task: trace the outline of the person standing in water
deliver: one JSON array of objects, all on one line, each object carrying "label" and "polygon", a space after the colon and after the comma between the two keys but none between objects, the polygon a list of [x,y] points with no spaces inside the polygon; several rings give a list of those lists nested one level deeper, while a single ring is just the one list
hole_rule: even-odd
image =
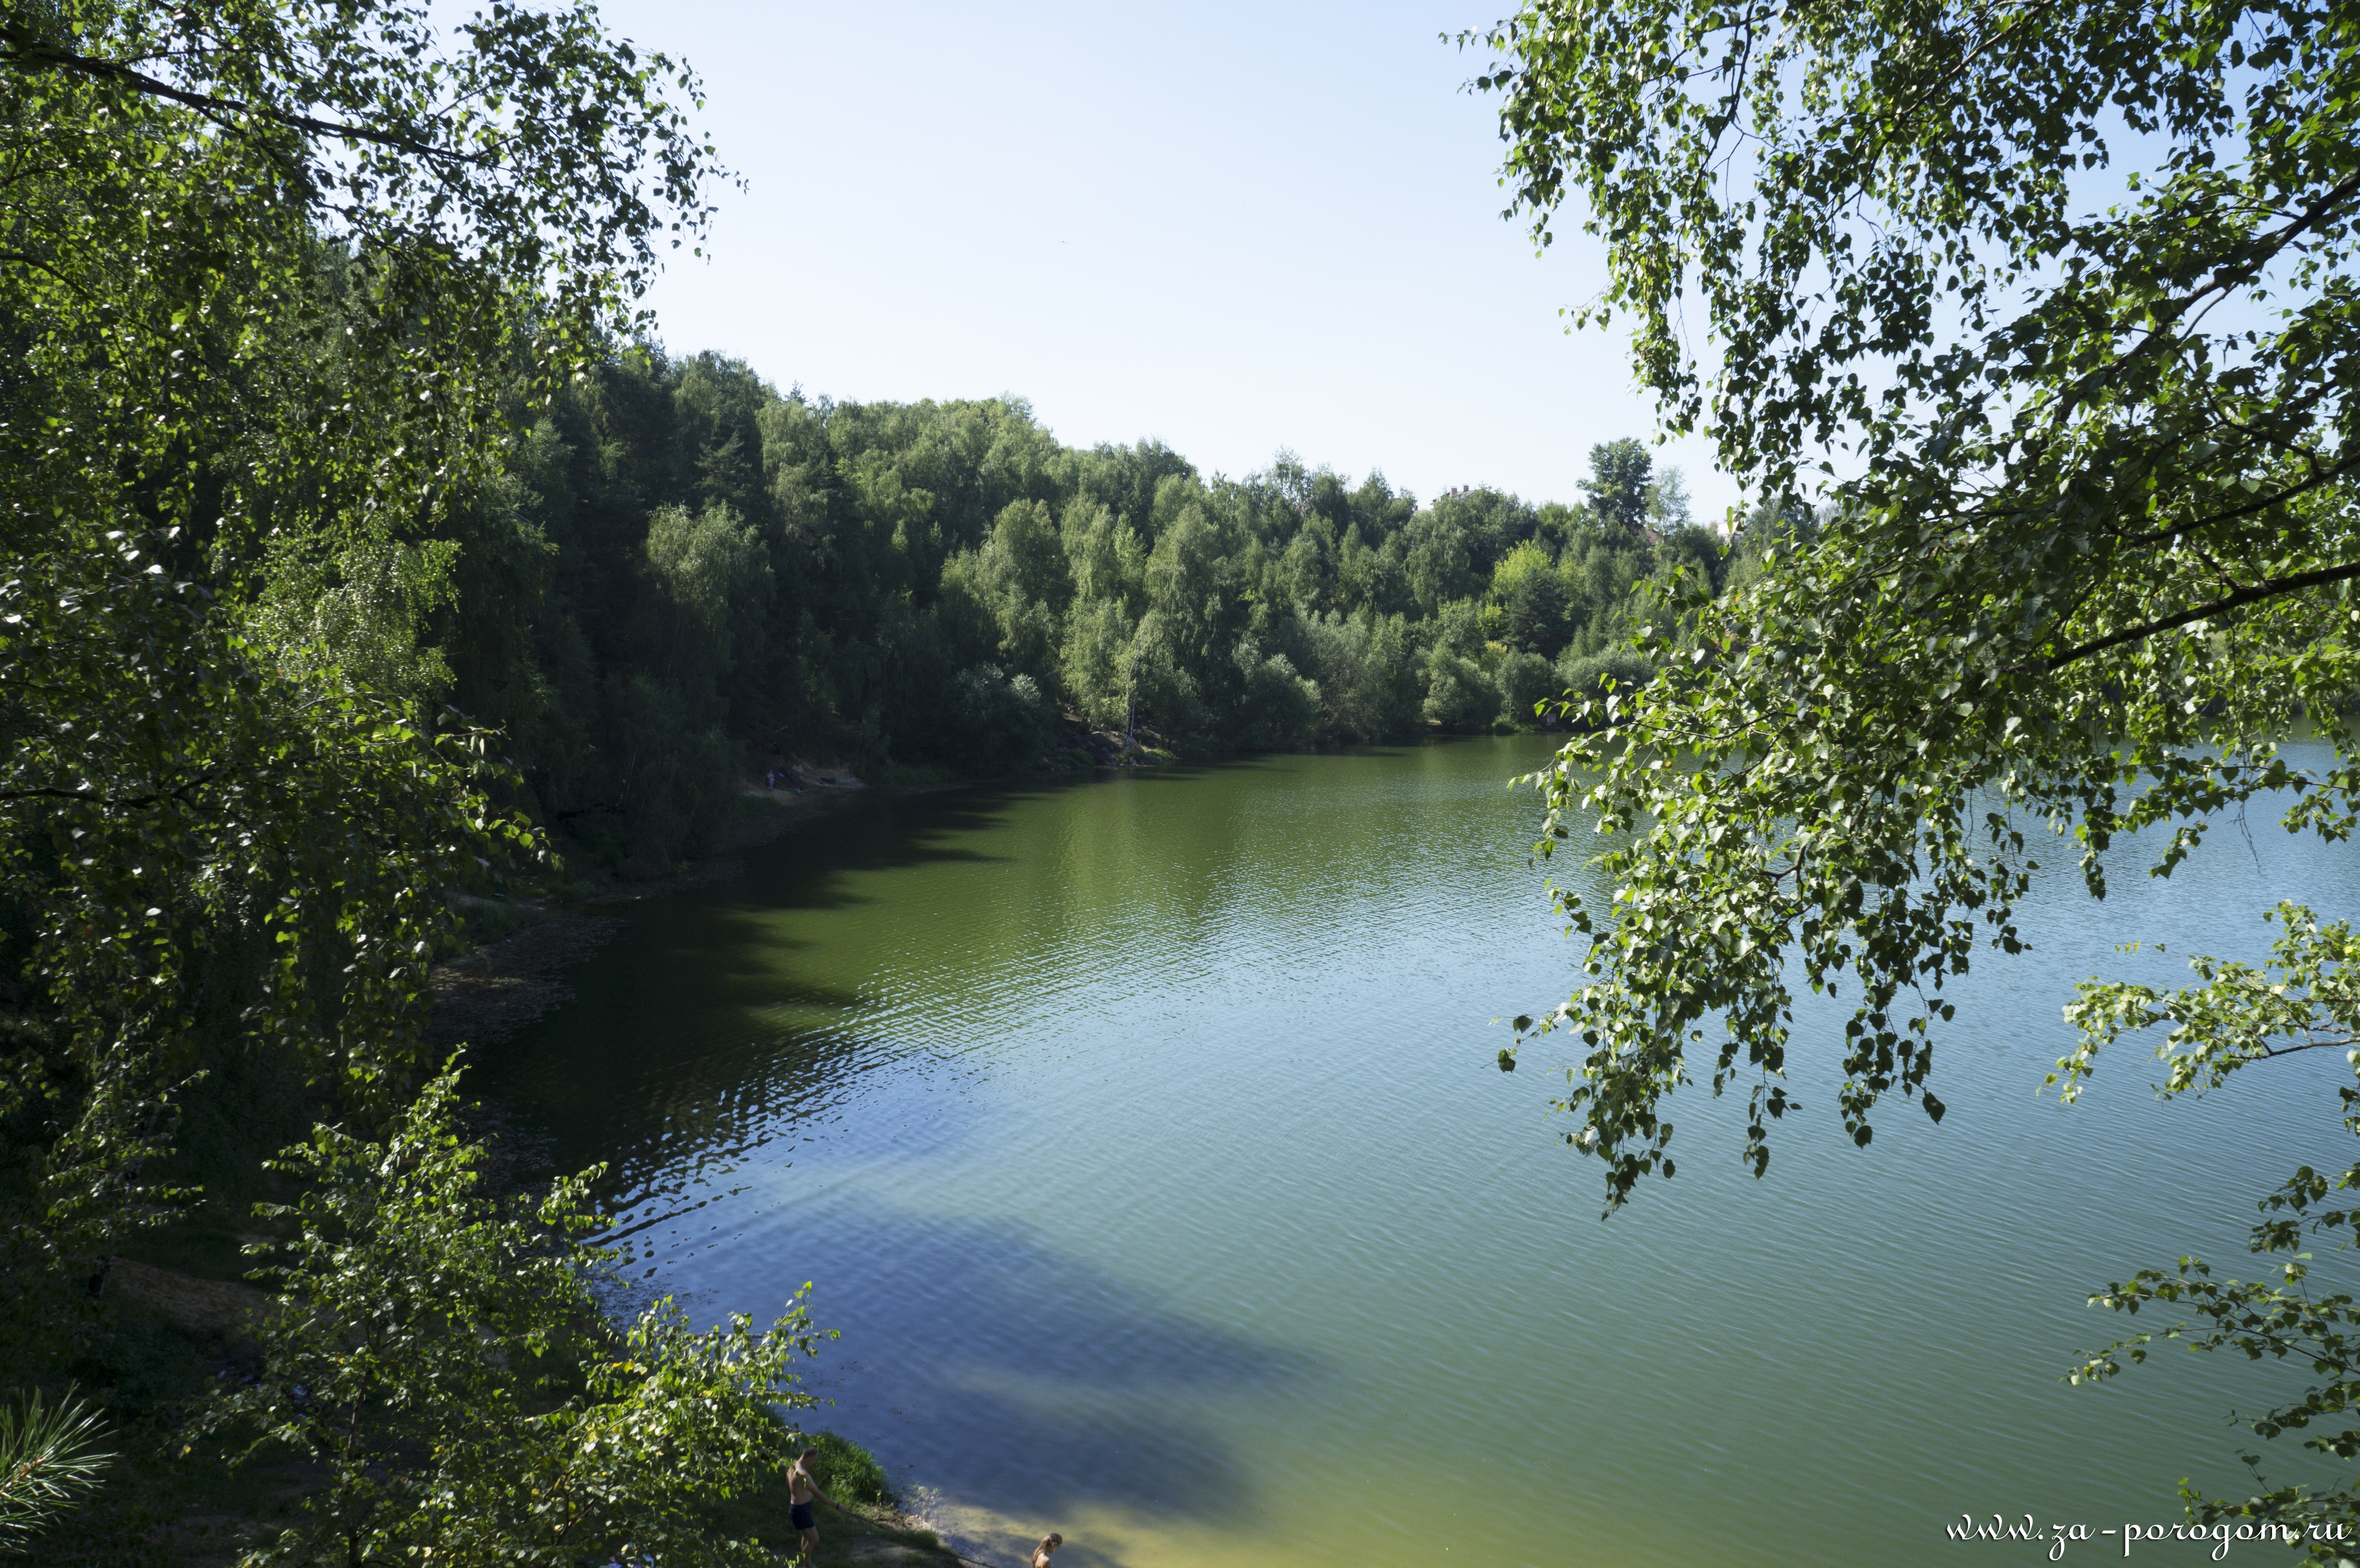
[{"label": "person standing in water", "polygon": [[790,1520],[799,1533],[800,1546],[798,1561],[809,1563],[815,1551],[819,1537],[812,1504],[814,1499],[824,1501],[840,1512],[842,1508],[820,1488],[808,1467],[818,1455],[817,1448],[804,1447],[786,1475],[791,1501]]},{"label": "person standing in water", "polygon": [[1052,1554],[1063,1544],[1061,1534],[1053,1532],[1044,1537],[1032,1556],[1030,1568],[1051,1568]]}]

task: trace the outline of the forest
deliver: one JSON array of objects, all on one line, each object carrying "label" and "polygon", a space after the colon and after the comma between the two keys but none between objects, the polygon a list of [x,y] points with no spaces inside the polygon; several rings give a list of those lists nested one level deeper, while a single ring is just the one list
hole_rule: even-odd
[{"label": "forest", "polygon": [[[431,537],[313,550],[279,562],[259,598],[261,620],[283,646],[316,643],[430,707],[443,704],[497,735],[518,770],[520,809],[591,862],[628,875],[651,873],[695,853],[735,802],[739,780],[799,757],[847,762],[872,781],[939,780],[1088,767],[1073,723],[1118,735],[1131,725],[1169,752],[1198,756],[1535,725],[1535,704],[1608,677],[1637,684],[1653,671],[1633,647],[1642,585],[1676,570],[1719,593],[1732,563],[1722,535],[1690,519],[1682,479],[1629,437],[1593,443],[1584,496],[1541,505],[1478,486],[1420,502],[1374,474],[1357,484],[1285,453],[1242,480],[1207,474],[1162,443],[1066,448],[1021,399],[858,404],[778,391],[739,361],[635,346],[615,352],[507,441],[503,472]],[[403,650],[370,660],[356,647]]]}]

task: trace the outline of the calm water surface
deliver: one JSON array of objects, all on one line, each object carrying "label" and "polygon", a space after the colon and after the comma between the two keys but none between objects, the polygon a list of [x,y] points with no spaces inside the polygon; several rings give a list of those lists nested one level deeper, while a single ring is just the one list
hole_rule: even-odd
[{"label": "calm water surface", "polygon": [[[758,854],[738,881],[633,906],[630,929],[573,976],[579,1000],[482,1062],[475,1083],[545,1125],[564,1164],[599,1161],[648,1284],[683,1295],[701,1314],[773,1311],[803,1280],[838,1340],[812,1368],[824,1423],[869,1444],[996,1562],[1052,1527],[1073,1541],[1060,1568],[1226,1563],[1778,1564],[2041,1562],[2046,1549],[1947,1541],[1962,1510],[2105,1527],[2177,1519],[2176,1481],[2243,1490],[2228,1410],[2265,1393],[2250,1368],[2181,1354],[2094,1392],[2059,1381],[2071,1357],[2129,1327],[2082,1304],[2093,1285],[2193,1249],[2238,1263],[2254,1199],[2302,1162],[2349,1158],[2333,1110],[2339,1060],[2274,1062],[2201,1102],[2157,1105],[2147,1062],[2123,1054],[2070,1111],[2034,1092],[2069,1040],[2058,1015],[2074,980],[2103,971],[2181,982],[2180,961],[2114,954],[2120,941],[2258,957],[2276,898],[2350,911],[2360,856],[2229,826],[2169,883],[2122,871],[2103,906],[2087,904],[2062,853],[2028,909],[2036,952],[1978,970],[1939,1059],[1944,1125],[1896,1100],[1867,1152],[1843,1139],[1832,1105],[1833,1007],[1802,1018],[1801,1098],[1759,1183],[1737,1169],[1739,1105],[1688,1093],[1675,1114],[1680,1175],[1601,1224],[1601,1167],[1566,1149],[1546,1113],[1554,1041],[1499,1073],[1500,1017],[1563,998],[1573,959],[1528,857],[1535,797],[1504,786],[1547,748],[1526,736],[1348,756],[1295,757],[1034,790],[869,801]],[[2208,1551],[2143,1543],[2141,1562],[2202,1562]],[[2119,1561],[2115,1536],[2064,1558]]]}]

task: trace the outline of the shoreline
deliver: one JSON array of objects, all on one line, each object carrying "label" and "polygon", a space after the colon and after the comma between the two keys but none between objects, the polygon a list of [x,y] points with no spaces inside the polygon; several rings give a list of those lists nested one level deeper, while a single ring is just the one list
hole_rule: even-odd
[{"label": "shoreline", "polygon": [[668,877],[617,884],[563,903],[545,897],[508,904],[535,917],[523,930],[485,943],[433,966],[429,978],[433,998],[424,1031],[427,1043],[437,1050],[496,1043],[516,1033],[573,998],[561,973],[585,960],[620,931],[623,920],[598,910],[717,883],[744,874],[743,854],[830,818],[870,792],[865,788],[827,787],[824,795],[747,787],[741,799],[771,802],[768,812],[742,811],[729,823],[711,853]]},{"label": "shoreline", "polygon": [[[1046,778],[1079,783],[1076,775],[1020,774],[884,786],[835,782],[850,775],[843,769],[814,770],[803,790],[741,783],[740,802],[769,801],[770,812],[742,810],[727,824],[710,851],[668,876],[606,886],[563,902],[548,896],[515,900],[475,900],[528,912],[534,918],[523,930],[486,942],[433,966],[428,978],[433,996],[424,1031],[427,1043],[437,1050],[497,1043],[569,1001],[574,993],[558,975],[593,954],[621,929],[621,919],[595,911],[726,881],[745,872],[743,855],[820,822],[866,799],[903,799],[1041,781]],[[1096,780],[1171,765],[1167,757],[1150,754],[1137,760],[1095,768]]]}]

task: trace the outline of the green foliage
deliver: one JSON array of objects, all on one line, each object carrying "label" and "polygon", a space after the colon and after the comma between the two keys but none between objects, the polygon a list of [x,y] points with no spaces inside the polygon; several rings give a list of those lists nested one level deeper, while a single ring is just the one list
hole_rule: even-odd
[{"label": "green foliage", "polygon": [[1245,676],[1237,743],[1252,749],[1284,749],[1302,745],[1316,737],[1321,728],[1322,708],[1317,682],[1300,677],[1285,655],[1275,654],[1257,659],[1258,648],[1249,640],[1240,643],[1236,658]]},{"label": "green foliage", "polygon": [[1487,639],[1519,637],[1546,658],[1569,646],[1596,654],[1627,637],[1633,593],[1658,569],[1648,540],[1583,508],[1535,507],[1496,490],[1455,491],[1423,507],[1374,474],[1356,486],[1283,453],[1266,473],[1208,481],[1167,448],[1060,447],[1021,401],[846,405],[767,387],[743,365],[710,354],[675,361],[637,347],[611,354],[510,449],[501,488],[453,523],[461,549],[456,606],[438,622],[458,708],[501,728],[525,784],[509,800],[562,829],[569,845],[615,867],[668,867],[711,835],[751,757],[794,754],[853,761],[868,778],[928,768],[972,778],[1033,765],[1043,749],[994,686],[975,704],[975,681],[1029,680],[1051,711],[1118,731],[1131,719],[1193,752],[1411,737],[1425,730],[1430,647],[1488,663]]},{"label": "green foliage", "polygon": [[304,1503],[304,1521],[250,1559],[258,1563],[413,1560],[485,1564],[534,1556],[707,1563],[769,1562],[756,1543],[707,1541],[699,1516],[705,1503],[759,1487],[786,1459],[789,1435],[772,1410],[814,1403],[792,1386],[792,1364],[817,1344],[799,1301],[759,1334],[743,1313],[701,1332],[667,1299],[619,1331],[608,1325],[589,1287],[610,1256],[581,1239],[605,1224],[588,1212],[586,1179],[561,1179],[541,1199],[495,1199],[482,1191],[479,1149],[453,1131],[456,1073],[432,1080],[382,1142],[323,1127],[277,1162],[304,1191],[298,1202],[258,1211],[294,1231],[264,1275],[276,1284],[275,1310],[257,1331],[264,1350],[261,1378],[216,1400],[200,1430],[253,1433],[253,1452],[288,1451],[326,1477]]},{"label": "green foliage", "polygon": [[1061,618],[1074,595],[1072,576],[1064,544],[1043,501],[1012,501],[997,517],[990,536],[978,550],[945,564],[945,582],[952,580],[954,567],[968,567],[979,598],[990,609],[1000,658],[1022,675],[1054,681]]},{"label": "green foliage", "polygon": [[1535,539],[1527,539],[1518,544],[1502,557],[1491,574],[1491,595],[1502,603],[1513,599],[1520,585],[1527,576],[1536,572],[1552,572],[1557,568],[1552,548]]},{"label": "green foliage", "polygon": [[[2233,1349],[2248,1357],[2308,1367],[2316,1380],[2296,1396],[2239,1421],[2264,1440],[2299,1432],[2304,1447],[2346,1462],[2360,1454],[2360,1305],[2348,1291],[2315,1289],[2306,1232],[2338,1237],[2343,1247],[2360,1242],[2360,1207],[2345,1207],[2337,1195],[2360,1190],[2360,1163],[2338,1172],[2302,1168],[2259,1205],[2269,1219],[2253,1228],[2250,1250],[2281,1259],[2271,1280],[2222,1279],[2202,1258],[2183,1258],[2172,1270],[2145,1269],[2092,1297],[2092,1302],[2134,1315],[2146,1309],[2192,1311],[2198,1319],[2136,1335],[2096,1353],[2070,1374],[2075,1383],[2103,1380],[2145,1359],[2158,1340],[2177,1340],[2201,1350]],[[2360,1135],[2360,939],[2345,920],[2322,924],[2307,908],[2283,902],[2269,915],[2285,928],[2266,967],[2198,957],[2191,964],[2204,984],[2170,993],[2118,982],[2087,982],[2065,1011],[2081,1039],[2050,1080],[2070,1100],[2092,1072],[2098,1052],[2126,1036],[2169,1026],[2156,1051],[2167,1069],[2159,1092],[2168,1097],[2220,1086],[2231,1073],[2255,1062],[2312,1050],[2341,1050],[2355,1073],[2339,1090],[2347,1130]],[[2208,1498],[2183,1485],[2182,1495],[2200,1521],[2237,1520],[2291,1528],[2319,1540],[2349,1539],[2360,1527],[2360,1498],[2348,1485],[2320,1491],[2302,1486],[2272,1486],[2262,1474],[2260,1455],[2245,1454],[2257,1489],[2242,1499]]]},{"label": "green foliage", "polygon": [[1063,687],[1079,714],[1094,724],[1111,727],[1123,724],[1131,692],[1133,626],[1120,600],[1087,601],[1068,621],[1061,663]]},{"label": "green foliage", "polygon": [[[308,1102],[355,1132],[398,1124],[428,1068],[417,1042],[430,960],[453,935],[453,897],[541,853],[537,833],[493,803],[514,788],[486,732],[436,704],[476,678],[485,650],[455,631],[545,583],[550,556],[509,471],[530,457],[511,429],[641,321],[631,304],[664,249],[701,234],[711,158],[663,93],[696,92],[685,71],[609,42],[587,7],[493,8],[450,33],[420,6],[235,0],[161,6],[93,2],[12,7],[0,24],[1,315],[10,343],[0,408],[0,1295],[12,1362],[58,1364],[87,1341],[91,1260],[195,1199],[198,1178],[234,1192]],[[418,1433],[475,1393],[449,1311],[431,1323],[432,1268],[407,1298],[339,1295],[348,1279],[390,1279],[404,1247],[437,1241],[419,1226],[322,1236],[297,1269],[300,1297],[271,1330],[290,1356],[321,1319],[407,1334],[450,1387],[411,1408],[351,1407]],[[695,594],[710,585],[703,541],[648,559],[684,658],[725,658]],[[243,1396],[240,1413],[328,1452],[312,1390],[281,1377]],[[650,1330],[643,1359],[672,1368],[699,1364],[678,1327]],[[493,1314],[530,1305],[467,1299],[455,1274],[446,1301]],[[338,1393],[343,1343],[310,1348]],[[300,1177],[357,1179],[323,1157]]]},{"label": "green foliage", "polygon": [[[1712,0],[1535,0],[1488,34],[1513,201],[1544,244],[1569,198],[1606,245],[1611,283],[1583,320],[1631,313],[1636,368],[1675,430],[1710,425],[1722,468],[1762,494],[1720,598],[1692,572],[1646,606],[1639,641],[1664,668],[1649,687],[1579,702],[1580,735],[1546,772],[1547,849],[1595,829],[1606,899],[1557,895],[1588,944],[1583,985],[1537,1025],[1578,1037],[1571,1142],[1604,1158],[1610,1206],[1674,1164],[1666,1098],[1696,1077],[1749,1092],[1746,1163],[1766,1170],[1768,1123],[1783,1116],[1795,987],[1850,995],[1835,1110],[1857,1144],[1894,1090],[1941,1117],[1932,1073],[1950,981],[1985,950],[2019,951],[2016,909],[2051,841],[2100,898],[2119,842],[2149,828],[2146,869],[2161,877],[2256,796],[2280,795],[2284,830],[2341,842],[2360,823],[2360,753],[2344,705],[2360,678],[2360,549],[2354,538],[2360,174],[2360,16],[2335,5],[2264,3],[2171,10],[2095,0],[2059,7],[1929,3],[1730,7]],[[2180,996],[2097,983],[2073,1008],[2084,1044],[2060,1070],[2070,1086],[2098,1047],[2146,1023],[2170,1023],[2174,1091],[2278,1052],[2274,1036],[2329,1044],[2351,1034],[2343,931],[2292,909],[2272,975],[2224,963]],[[2200,1265],[2112,1289],[2108,1303],[2192,1302],[2211,1323],[2195,1343],[2312,1363],[2318,1388],[2254,1425],[2261,1435],[2343,1416],[2349,1391],[2348,1302],[2307,1293],[2300,1255],[2267,1287],[2212,1281]],[[2196,1508],[2294,1519],[2350,1518],[2351,1486]],[[2342,1181],[2301,1171],[2270,1206],[2339,1229],[2345,1212],[2311,1213]],[[2308,719],[2333,755],[2299,768],[2272,742]],[[1687,348],[1699,302],[1717,356],[1710,381]],[[2256,1233],[2262,1251],[2293,1253],[2292,1219]]]},{"label": "green foliage", "polygon": [[1422,726],[1422,677],[1415,637],[1401,615],[1382,617],[1367,611],[1349,619],[1335,612],[1306,622],[1302,628],[1306,667],[1320,691],[1327,733],[1338,738],[1365,742],[1397,742],[1412,738]]},{"label": "green foliage", "polygon": [[1427,719],[1448,731],[1485,732],[1502,711],[1500,688],[1475,661],[1439,646],[1427,658],[1428,687],[1423,709]]},{"label": "green foliage", "polygon": [[442,652],[429,642],[431,619],[456,598],[452,572],[460,550],[448,540],[411,546],[363,539],[349,541],[333,560],[312,560],[295,553],[271,574],[249,622],[254,642],[271,650],[282,670],[299,682],[344,680],[360,688],[427,711],[449,691],[453,675]]},{"label": "green foliage", "polygon": [[1696,527],[1690,516],[1690,503],[1684,476],[1677,466],[1668,466],[1653,474],[1645,489],[1644,510],[1648,527],[1661,538]]},{"label": "green foliage", "polygon": [[1649,684],[1655,673],[1655,666],[1644,655],[1629,649],[1619,649],[1601,654],[1574,655],[1570,650],[1556,668],[1557,685],[1577,703],[1582,699],[1601,697],[1617,691],[1632,692]]},{"label": "green foliage", "polygon": [[868,1449],[831,1432],[820,1431],[801,1438],[802,1444],[818,1449],[818,1454],[812,1465],[823,1488],[839,1501],[865,1507],[895,1508],[899,1500],[882,1463]]},{"label": "green foliage", "polygon": [[1711,594],[1720,595],[1727,583],[1732,558],[1724,541],[1710,530],[1692,525],[1680,525],[1663,533],[1656,555],[1664,567],[1683,572],[1700,582]]},{"label": "green foliage", "polygon": [[710,160],[659,90],[673,68],[610,50],[588,11],[497,10],[465,27],[453,53],[416,8],[230,1],[164,6],[95,3],[12,8],[0,30],[1,309],[12,353],[0,386],[0,899],[10,1017],[0,1112],[22,1160],[5,1193],[8,1280],[16,1288],[70,1270],[178,1201],[158,1162],[190,1088],[225,1049],[298,1061],[355,1112],[381,1116],[415,1083],[408,1023],[453,888],[533,845],[530,833],[490,813],[484,738],[425,707],[450,674],[420,631],[449,604],[453,548],[438,535],[464,495],[497,474],[504,397],[560,384],[586,348],[633,323],[627,304],[670,234],[702,224],[694,190]]},{"label": "green foliage", "polygon": [[[2080,1045],[2047,1081],[2060,1087],[2060,1099],[2070,1104],[2094,1069],[2097,1052],[2125,1037],[2168,1024],[2169,1031],[2157,1050],[2168,1071],[2158,1091],[2165,1098],[2218,1086],[2238,1067],[2299,1051],[2360,1045],[2360,942],[2345,920],[2322,925],[2306,907],[2283,902],[2263,918],[2284,927],[2267,968],[2199,956],[2191,964],[2205,984],[2167,995],[2147,985],[2118,982],[2084,982],[2064,1016],[2082,1035]],[[2349,1088],[2343,1090],[2347,1108],[2360,1111],[2360,1098]]]},{"label": "green foliage", "polygon": [[1505,598],[1504,640],[1512,647],[1544,659],[1553,656],[1565,645],[1569,630],[1569,595],[1563,579],[1553,568],[1525,572]]},{"label": "green foliage", "polygon": [[653,664],[676,690],[712,701],[718,696],[718,681],[730,671],[735,618],[770,585],[770,564],[755,536],[726,502],[716,501],[697,517],[678,506],[660,507],[650,516],[643,547],[651,593],[641,604],[651,623],[642,632]]},{"label": "green foliage", "polygon": [[[340,1530],[493,1560],[606,1496],[646,1500],[651,1530],[688,1505],[665,1485],[727,1486],[753,1437],[748,1399],[712,1391],[773,1351],[744,1325],[701,1337],[661,1313],[613,1356],[598,1349],[557,1209],[527,1216],[466,1196],[463,1163],[410,1106],[432,1068],[418,1040],[431,962],[462,938],[457,909],[545,852],[537,822],[622,873],[667,870],[724,822],[751,755],[822,749],[909,771],[1029,763],[1067,702],[1104,723],[1131,709],[1185,746],[1419,734],[1434,613],[1485,600],[1492,569],[1546,515],[1489,491],[1436,505],[1283,460],[1268,474],[1209,481],[1164,447],[1063,449],[1020,402],[845,406],[779,392],[717,355],[675,362],[647,344],[638,294],[666,249],[701,240],[714,157],[684,122],[694,75],[608,38],[589,6],[494,7],[457,27],[392,0],[207,0],[169,6],[79,0],[0,17],[0,315],[10,347],[0,378],[0,1335],[70,1361],[93,1259],[202,1198],[224,1205],[314,1115],[333,1126],[284,1164],[306,1239],[288,1263],[270,1376],[226,1412],[334,1477],[330,1508],[286,1552]],[[1619,635],[1606,591],[1596,578],[1582,636]],[[712,1456],[709,1475],[662,1482],[663,1452]],[[461,1236],[432,1222],[430,1188],[477,1224]],[[1547,546],[1571,551],[1579,525],[1557,508]],[[442,1294],[393,1283],[406,1256]],[[346,1450],[317,1412],[333,1400],[348,1418]],[[398,1143],[415,1170],[366,1166]],[[669,1416],[631,1403],[677,1386]]]},{"label": "green foliage", "polygon": [[1583,485],[1603,526],[1633,535],[1640,533],[1650,522],[1651,501],[1656,496],[1652,483],[1652,460],[1642,441],[1625,438],[1594,446],[1590,454],[1593,477]]},{"label": "green foliage", "polygon": [[[2016,27],[2011,14],[1964,7],[1736,13],[1676,0],[1613,9],[1556,1],[1529,7],[1494,34],[1512,183],[1543,234],[1567,190],[1580,190],[1610,240],[1611,302],[1637,312],[1639,370],[1677,424],[1703,406],[1672,311],[1684,278],[1699,287],[1728,356],[1713,398],[1723,466],[1781,494],[1811,441],[1848,427],[1863,466],[1799,548],[1770,550],[1749,585],[1716,603],[1694,582],[1656,607],[1653,644],[1678,665],[1644,691],[1589,707],[1591,730],[1546,774],[1552,841],[1576,819],[1631,833],[1605,854],[1612,911],[1566,903],[1590,940],[1590,983],[1553,1017],[1590,1046],[1571,1098],[1610,1164],[1612,1198],[1668,1160],[1658,1106],[1713,1019],[1715,1084],[1754,1078],[1748,1160],[1766,1162],[1765,1119],[1780,1115],[1790,985],[1825,988],[1848,972],[1862,1001],[1846,1030],[1840,1114],[1861,1143],[1881,1095],[1926,1088],[1941,985],[1985,940],[2016,948],[2013,909],[2033,867],[2027,828],[2070,835],[2093,895],[2116,835],[2174,822],[2157,869],[2178,864],[2217,813],[2263,790],[2298,789],[2289,829],[2345,833],[2360,777],[2341,731],[2333,767],[2305,775],[2260,739],[2337,709],[2355,675],[2349,534],[2347,404],[2318,393],[2348,362],[2355,306],[2344,275],[2353,203],[2349,16],[2267,6],[2177,17],[2162,49],[2127,14],[2083,5],[2073,27]],[[2067,169],[2102,162],[2114,112],[2164,138],[2163,164],[2102,218],[2070,216]],[[2232,330],[2196,305],[2268,293],[2291,313],[2267,333]],[[1710,193],[1721,151],[1743,136],[1766,142],[1743,203]],[[1802,309],[1809,268],[1828,278],[1828,311]],[[1872,395],[1863,364],[1895,378]]]},{"label": "green foliage", "polygon": [[1502,716],[1517,724],[1532,724],[1543,704],[1559,696],[1565,687],[1550,661],[1535,652],[1514,651],[1502,658],[1494,675],[1502,695]]},{"label": "green foliage", "polygon": [[71,1395],[64,1402],[47,1402],[38,1390],[21,1401],[0,1406],[0,1545],[23,1541],[51,1518],[71,1508],[100,1484],[103,1473],[115,1455],[99,1448],[100,1416]]},{"label": "green foliage", "polygon": [[960,672],[951,691],[952,732],[965,743],[959,759],[970,775],[1009,770],[1034,760],[1048,743],[1054,714],[1032,676],[1021,673],[1011,679],[996,665],[982,665]]}]

